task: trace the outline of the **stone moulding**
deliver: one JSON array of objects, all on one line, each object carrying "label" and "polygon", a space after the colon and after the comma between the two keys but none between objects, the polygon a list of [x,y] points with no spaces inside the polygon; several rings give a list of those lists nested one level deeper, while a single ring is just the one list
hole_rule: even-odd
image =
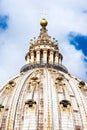
[{"label": "stone moulding", "polygon": [[27,64],[22,67],[20,71],[21,72],[25,72],[32,69],[37,68],[51,68],[59,70],[63,72],[68,73],[68,71],[66,67],[62,65],[50,64],[46,64],[42,63],[44,64]]}]

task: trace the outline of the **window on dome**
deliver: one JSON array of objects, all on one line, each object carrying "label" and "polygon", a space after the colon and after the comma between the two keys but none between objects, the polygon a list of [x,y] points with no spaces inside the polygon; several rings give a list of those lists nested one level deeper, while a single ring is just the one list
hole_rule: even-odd
[{"label": "window on dome", "polygon": [[67,100],[62,100],[61,102],[60,100],[60,105],[63,105],[64,108],[68,108],[66,107],[71,106],[71,103]]},{"label": "window on dome", "polygon": [[31,99],[31,100],[26,101],[25,104],[26,105],[30,106],[28,107],[33,107],[34,103],[36,106],[36,101],[35,101]]},{"label": "window on dome", "polygon": [[0,106],[0,112],[4,107],[1,103]]},{"label": "window on dome", "polygon": [[74,130],[81,130],[81,126],[76,126],[76,129]]}]

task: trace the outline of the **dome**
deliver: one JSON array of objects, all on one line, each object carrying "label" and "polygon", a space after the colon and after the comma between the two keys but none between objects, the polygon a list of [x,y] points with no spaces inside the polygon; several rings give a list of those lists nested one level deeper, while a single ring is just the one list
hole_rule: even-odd
[{"label": "dome", "polygon": [[0,91],[0,130],[87,130],[87,83],[71,75],[68,71],[66,67],[62,65],[62,61],[63,57],[59,50],[58,44],[56,40],[52,38],[48,35],[47,30],[42,27],[40,34],[37,39],[31,40],[30,43],[30,47],[25,57],[26,61],[26,63],[21,69],[19,74],[7,81],[7,82]]}]

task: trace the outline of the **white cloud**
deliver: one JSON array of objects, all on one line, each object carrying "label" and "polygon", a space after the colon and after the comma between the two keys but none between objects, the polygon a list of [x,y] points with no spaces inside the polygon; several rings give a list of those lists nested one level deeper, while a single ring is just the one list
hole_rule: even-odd
[{"label": "white cloud", "polygon": [[79,51],[76,50],[74,46],[69,44],[68,41],[60,44],[60,49],[63,54],[64,54],[64,58],[63,61],[64,65],[68,68],[69,73],[73,74],[74,75],[79,78],[83,79],[83,80],[87,81],[86,77],[87,75],[86,73],[87,69],[85,65],[87,64],[84,62],[84,59],[85,57],[81,50]]},{"label": "white cloud", "polygon": [[[1,82],[7,79],[11,76],[19,72],[19,68],[21,68],[24,63],[24,56],[28,49],[29,45],[29,41],[31,38],[39,35],[39,31],[40,27],[39,23],[41,19],[41,14],[42,10],[46,10],[47,15],[46,17],[49,23],[48,24],[49,35],[53,36],[54,37],[60,41],[58,42],[62,42],[66,41],[66,35],[71,31],[82,33],[86,35],[87,33],[87,19],[86,14],[81,13],[87,8],[87,1],[85,0],[76,0],[63,0],[59,1],[55,0],[49,1],[51,0],[45,0],[41,2],[40,0],[31,0],[33,1],[25,0],[2,0],[0,6],[0,12],[3,14],[8,14],[10,19],[9,20],[9,26],[8,30],[0,34],[0,46],[1,50],[0,55],[0,76]],[[86,79],[86,69],[84,59],[83,61],[84,56],[82,52],[81,51],[77,51],[73,46],[68,44],[69,43],[62,44],[60,43],[62,54],[63,52],[64,58],[64,63],[69,70],[74,74],[79,77]],[[66,60],[69,59],[71,60]]]}]

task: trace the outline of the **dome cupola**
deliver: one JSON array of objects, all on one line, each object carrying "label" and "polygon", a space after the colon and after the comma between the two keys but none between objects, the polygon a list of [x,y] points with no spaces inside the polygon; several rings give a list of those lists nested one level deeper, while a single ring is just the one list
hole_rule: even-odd
[{"label": "dome cupola", "polygon": [[67,72],[67,69],[62,65],[62,61],[63,57],[61,53],[59,52],[58,41],[54,38],[50,38],[52,37],[48,35],[48,29],[47,31],[46,27],[48,23],[46,19],[42,19],[40,23],[40,24],[42,28],[40,30],[40,34],[36,40],[34,36],[34,39],[30,41],[30,45],[29,50],[26,55],[25,57],[26,63],[27,64],[23,66],[21,70],[21,72],[26,71],[33,68],[40,67],[40,68],[45,67],[49,68],[51,67],[62,70],[62,71]]}]

